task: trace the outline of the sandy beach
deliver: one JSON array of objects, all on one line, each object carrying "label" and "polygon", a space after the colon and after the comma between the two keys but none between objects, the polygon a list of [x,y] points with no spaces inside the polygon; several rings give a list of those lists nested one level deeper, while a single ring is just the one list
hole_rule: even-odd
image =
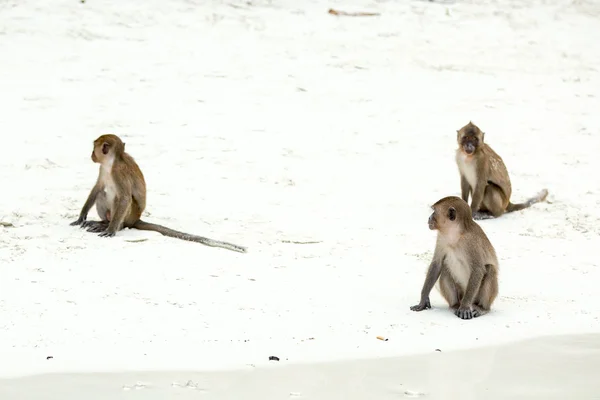
[{"label": "sandy beach", "polygon": [[277,365],[258,367],[249,365],[246,369],[214,372],[170,371],[94,373],[82,374],[48,374],[0,380],[0,398],[4,400],[42,400],[57,399],[70,400],[131,399],[160,400],[164,399],[267,400],[289,399],[326,400],[344,399],[349,400],[388,400],[413,398],[427,400],[455,399],[470,400],[488,399],[591,400],[600,398],[600,383],[598,376],[600,361],[600,334],[545,337],[516,342],[511,344],[448,352],[438,349],[428,354],[389,358],[288,365],[280,361]]},{"label": "sandy beach", "polygon": [[[205,0],[85,0],[0,0],[0,226],[0,359],[1,399],[53,398],[43,393],[78,393],[79,398],[150,398],[160,392],[202,398],[293,398],[296,391],[306,398],[403,398],[407,389],[436,399],[459,389],[461,398],[592,398],[599,371],[596,336],[566,336],[553,342],[543,336],[600,334],[600,269],[596,249],[600,248],[600,94],[600,2],[584,0],[439,1]],[[488,315],[467,322],[457,318],[434,289],[431,311],[413,312],[434,247],[435,234],[426,226],[431,204],[445,196],[461,194],[455,158],[456,131],[470,120],[485,130],[485,140],[505,161],[512,181],[512,200],[520,202],[547,187],[548,201],[480,224],[495,247],[499,262],[499,295]],[[144,172],[148,193],[143,220],[248,247],[246,255],[126,228],[110,240],[72,226],[99,172],[90,159],[93,140],[104,133],[118,134]],[[361,17],[330,14],[330,8],[348,12],[372,12],[380,15]],[[196,390],[172,386],[174,382],[199,382]],[[327,375],[334,384],[314,379],[317,373]],[[139,380],[149,385],[126,391]],[[273,355],[282,360],[275,365],[267,359]]]}]

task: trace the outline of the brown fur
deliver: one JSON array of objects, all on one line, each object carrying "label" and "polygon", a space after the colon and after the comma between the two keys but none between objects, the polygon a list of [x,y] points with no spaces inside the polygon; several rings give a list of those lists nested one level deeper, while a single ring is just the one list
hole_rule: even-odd
[{"label": "brown fur", "polygon": [[471,210],[468,204],[458,197],[450,196],[440,200],[432,206],[433,212],[429,218],[429,229],[438,231],[435,251],[422,288],[420,303],[409,308],[414,311],[420,311],[431,308],[429,295],[435,283],[439,280],[439,289],[441,294],[460,319],[469,319],[481,316],[489,311],[498,293],[498,262],[495,250],[485,233],[477,223],[472,219]]},{"label": "brown fur", "polygon": [[474,124],[470,122],[457,131],[457,140],[459,147],[456,151],[456,162],[459,169],[461,181],[461,196],[464,201],[468,201],[470,193],[471,197],[471,208],[474,219],[478,220],[498,217],[507,212],[518,211],[545,200],[549,192],[545,189],[523,203],[515,204],[510,202],[512,191],[511,183],[507,169],[502,159],[484,140],[485,133]]},{"label": "brown fur", "polygon": [[[220,247],[239,252],[247,252],[244,247],[225,242],[218,241],[173,230],[160,225],[144,222],[140,218],[146,206],[146,183],[141,170],[135,161],[125,150],[125,144],[118,136],[109,134],[101,136],[94,141],[94,146],[91,156],[93,162],[100,164],[98,178],[85,203],[77,220],[70,225],[79,225],[91,232],[99,232],[101,237],[113,237],[119,229],[130,228],[155,231],[167,236],[200,243],[214,247]],[[87,214],[95,203],[100,221],[87,221]]]}]

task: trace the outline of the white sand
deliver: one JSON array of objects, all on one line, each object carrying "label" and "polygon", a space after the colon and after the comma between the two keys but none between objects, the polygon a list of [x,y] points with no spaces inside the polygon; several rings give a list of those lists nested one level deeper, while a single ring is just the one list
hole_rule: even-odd
[{"label": "white sand", "polygon": [[[15,227],[0,227],[0,375],[8,377],[34,373],[133,370],[202,370],[267,364],[271,354],[293,363],[393,356],[498,344],[542,335],[600,332],[600,271],[596,249],[600,248],[600,146],[599,3],[591,1],[463,1],[452,4],[411,1],[394,2],[256,1],[122,1],[0,1],[0,136],[0,221]],[[432,295],[433,310],[417,313],[408,310],[417,301],[436,235],[427,228],[428,206],[443,196],[459,193],[459,177],[454,163],[455,131],[471,119],[486,131],[486,139],[506,161],[513,181],[513,200],[521,201],[547,186],[550,202],[482,224],[500,258],[500,294],[492,313],[474,321],[461,321],[448,310],[437,292]],[[98,171],[90,159],[92,140],[108,131],[121,136],[145,173],[148,186],[147,220],[250,247],[248,254],[239,254],[129,229],[108,240],[69,226],[78,214]],[[382,12],[381,18],[334,17],[326,13],[329,7]],[[314,244],[296,244],[283,241],[318,241]]]},{"label": "white sand", "polygon": [[0,396],[3,400],[72,399],[137,399],[154,400],[175,398],[180,399],[248,399],[265,400],[288,399],[323,400],[340,399],[353,400],[419,398],[426,400],[446,399],[479,400],[533,399],[546,400],[561,399],[568,400],[599,399],[600,385],[598,378],[598,366],[600,362],[600,334],[537,338],[513,344],[452,352],[435,351],[425,355],[311,364],[300,364],[273,368],[248,366],[242,370],[219,372],[166,371],[93,374],[49,374],[0,381]]}]

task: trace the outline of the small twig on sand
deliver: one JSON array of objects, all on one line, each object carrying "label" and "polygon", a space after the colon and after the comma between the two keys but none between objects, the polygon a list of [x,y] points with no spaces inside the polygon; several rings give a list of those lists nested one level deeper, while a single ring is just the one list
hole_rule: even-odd
[{"label": "small twig on sand", "polygon": [[298,244],[315,244],[322,243],[322,241],[297,241],[285,240],[280,241],[283,243]]},{"label": "small twig on sand", "polygon": [[14,225],[12,223],[8,222],[0,221],[0,226],[7,227],[14,227]]},{"label": "small twig on sand", "polygon": [[140,238],[142,239],[127,239],[124,241],[134,243],[147,241],[149,239],[145,238]]},{"label": "small twig on sand", "polygon": [[380,14],[381,13],[361,12],[347,12],[333,9],[329,9],[328,12],[330,14],[340,16],[379,16]]}]

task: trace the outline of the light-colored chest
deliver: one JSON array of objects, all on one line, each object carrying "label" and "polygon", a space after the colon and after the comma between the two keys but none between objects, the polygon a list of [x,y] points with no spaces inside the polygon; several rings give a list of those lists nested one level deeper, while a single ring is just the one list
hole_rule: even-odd
[{"label": "light-colored chest", "polygon": [[110,162],[105,165],[101,165],[101,178],[104,184],[104,190],[108,204],[112,204],[114,201],[117,193],[117,189],[111,173],[112,167],[112,162]]},{"label": "light-colored chest", "polygon": [[116,197],[117,192],[116,187],[113,180],[112,179],[108,179],[105,183],[104,190],[108,204],[113,204]]},{"label": "light-colored chest", "polygon": [[446,255],[444,262],[445,266],[449,271],[457,283],[462,289],[463,291],[466,290],[467,285],[471,274],[471,267],[468,262],[463,252],[453,251],[455,250],[450,249]]},{"label": "light-colored chest", "polygon": [[471,187],[474,189],[477,181],[476,163],[472,157],[469,157],[461,153],[457,157],[457,162],[459,169],[464,176]]}]

